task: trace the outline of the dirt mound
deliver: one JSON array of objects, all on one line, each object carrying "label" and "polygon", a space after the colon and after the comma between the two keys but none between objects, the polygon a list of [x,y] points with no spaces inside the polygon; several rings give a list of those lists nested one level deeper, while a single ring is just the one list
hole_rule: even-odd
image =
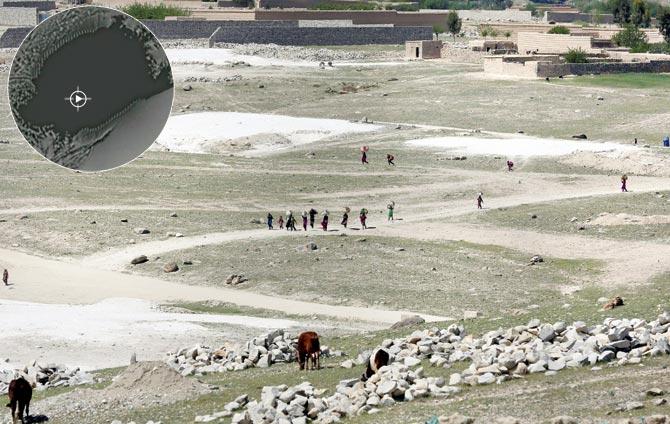
[{"label": "dirt mound", "polygon": [[144,395],[152,395],[157,394],[162,395],[167,394],[180,396],[181,394],[185,395],[184,398],[204,393],[208,390],[203,385],[194,380],[186,378],[182,376],[173,370],[163,362],[138,362],[129,366],[113,380],[112,384],[102,391],[107,391],[110,395],[120,394],[125,395],[132,393],[136,393]]},{"label": "dirt mound", "polygon": [[139,362],[129,366],[116,377],[110,385],[101,390],[89,389],[78,389],[68,393],[48,398],[40,402],[37,408],[51,418],[62,417],[77,411],[122,408],[140,408],[155,405],[166,405],[182,400],[195,398],[211,391],[207,386],[193,379],[184,377],[162,362]]}]

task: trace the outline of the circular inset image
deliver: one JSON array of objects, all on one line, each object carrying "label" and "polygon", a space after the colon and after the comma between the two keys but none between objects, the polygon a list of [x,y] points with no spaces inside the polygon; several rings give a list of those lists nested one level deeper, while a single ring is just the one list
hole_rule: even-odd
[{"label": "circular inset image", "polygon": [[170,64],[162,47],[154,35],[138,20],[120,11],[96,6],[83,6],[69,9],[48,18],[29,33],[17,51],[12,64],[8,86],[10,106],[17,126],[29,144],[47,159],[68,168],[85,171],[98,171],[111,169],[129,162],[149,148],[164,127],[172,106],[174,87]]}]

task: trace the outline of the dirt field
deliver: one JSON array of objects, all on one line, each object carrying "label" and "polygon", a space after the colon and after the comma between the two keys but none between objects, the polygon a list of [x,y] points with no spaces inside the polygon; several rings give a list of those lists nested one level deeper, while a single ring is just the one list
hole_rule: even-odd
[{"label": "dirt field", "polygon": [[[301,50],[300,57],[247,56],[248,50],[213,49],[196,62],[197,50],[171,45],[176,87],[172,130],[161,135],[166,142],[124,167],[99,174],[74,173],[49,164],[27,146],[14,126],[5,99],[0,105],[0,265],[10,271],[10,286],[0,288],[0,311],[6,331],[0,336],[0,356],[19,368],[35,359],[99,370],[96,387],[52,388],[38,392],[31,410],[55,423],[130,421],[192,422],[197,415],[212,414],[243,393],[258,398],[264,385],[311,383],[332,392],[340,379],[359,377],[363,367],[341,368],[340,363],[376,346],[385,338],[409,335],[414,330],[462,322],[470,335],[525,324],[530,320],[598,323],[608,316],[653,319],[670,305],[667,286],[670,281],[670,152],[658,146],[669,129],[670,82],[666,76],[635,81],[600,77],[555,82],[484,79],[481,66],[440,61],[406,62],[400,58],[369,59],[371,46],[351,53],[357,58],[322,69]],[[349,422],[423,423],[431,417],[456,413],[487,419],[511,415],[531,424],[566,414],[595,420],[669,412],[645,398],[643,392],[654,385],[669,390],[666,356],[623,367],[565,369],[552,376],[534,375],[497,385],[466,387],[455,396],[403,402]],[[219,386],[214,392],[190,391],[165,403],[152,402],[155,386],[129,408],[113,408],[101,401],[115,391],[111,378],[124,371],[133,352],[140,361],[163,360],[167,351],[198,344],[241,343],[274,328],[319,331],[323,343],[346,353],[347,357],[324,358],[326,369],[301,375],[293,363],[185,378]],[[421,314],[428,323],[397,330],[387,329],[408,314]],[[291,210],[298,218],[297,233],[278,229],[276,220]],[[314,207],[318,212],[315,228],[302,232],[300,214]],[[617,405],[638,397],[645,401],[642,410],[616,412]],[[602,312],[603,298],[622,296],[626,306]],[[426,374],[448,378],[453,369],[432,367],[424,360]],[[225,284],[231,274],[242,274],[249,280],[237,285]],[[360,146],[369,146],[370,165],[360,164]],[[619,192],[621,173],[629,174],[629,193]],[[369,209],[368,229],[361,229],[358,211]],[[329,210],[329,232],[319,228],[323,210]],[[339,225],[345,206],[351,209],[348,228]],[[395,201],[395,221],[387,220],[386,206]],[[267,213],[275,217],[275,230],[266,229]],[[574,144],[570,136],[583,133],[589,138]],[[485,208],[477,210],[475,199],[482,192]],[[164,272],[164,265],[175,262],[177,272]],[[396,166],[386,164],[386,153],[394,154]],[[513,173],[505,169],[508,158],[516,162]],[[140,255],[148,256],[146,263],[130,265]],[[203,116],[219,129],[205,128]],[[225,132],[227,122],[234,122],[235,131]],[[536,254],[544,261],[530,264]],[[349,49],[337,48],[341,58]]]}]

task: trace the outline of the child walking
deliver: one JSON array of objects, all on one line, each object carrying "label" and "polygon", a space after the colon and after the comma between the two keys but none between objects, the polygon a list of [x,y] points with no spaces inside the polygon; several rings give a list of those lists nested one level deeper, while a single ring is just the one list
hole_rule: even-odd
[{"label": "child walking", "polygon": [[269,230],[273,230],[273,217],[271,213],[268,213],[267,218],[267,222],[268,228]]},{"label": "child walking", "polygon": [[342,218],[341,223],[345,229],[347,228],[348,220],[348,214],[350,210],[350,208],[348,207],[346,207],[343,214]]},{"label": "child walking", "polygon": [[283,216],[280,215],[280,216],[277,222],[278,222],[279,228],[280,230],[284,228],[284,221]]},{"label": "child walking", "polygon": [[394,209],[395,205],[394,201],[391,201],[387,206],[388,213],[387,220],[388,221],[393,221],[394,219]]},{"label": "child walking", "polygon": [[323,231],[327,231],[327,229],[329,218],[329,214],[328,210],[324,210],[323,214],[323,218],[321,223]]},{"label": "child walking", "polygon": [[483,207],[483,193],[480,192],[478,195],[477,200],[477,207],[478,209],[482,209]]},{"label": "child walking", "polygon": [[366,223],[368,210],[364,208],[360,210],[359,218],[362,229],[367,229]]}]

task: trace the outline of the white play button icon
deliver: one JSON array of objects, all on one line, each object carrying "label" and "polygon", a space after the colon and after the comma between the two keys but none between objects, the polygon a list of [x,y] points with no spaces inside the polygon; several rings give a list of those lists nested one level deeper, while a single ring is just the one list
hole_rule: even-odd
[{"label": "white play button icon", "polygon": [[88,101],[93,99],[89,97],[82,91],[77,86],[77,89],[71,93],[69,97],[65,100],[69,100],[70,104],[77,109],[78,112],[81,107],[85,106]]}]

